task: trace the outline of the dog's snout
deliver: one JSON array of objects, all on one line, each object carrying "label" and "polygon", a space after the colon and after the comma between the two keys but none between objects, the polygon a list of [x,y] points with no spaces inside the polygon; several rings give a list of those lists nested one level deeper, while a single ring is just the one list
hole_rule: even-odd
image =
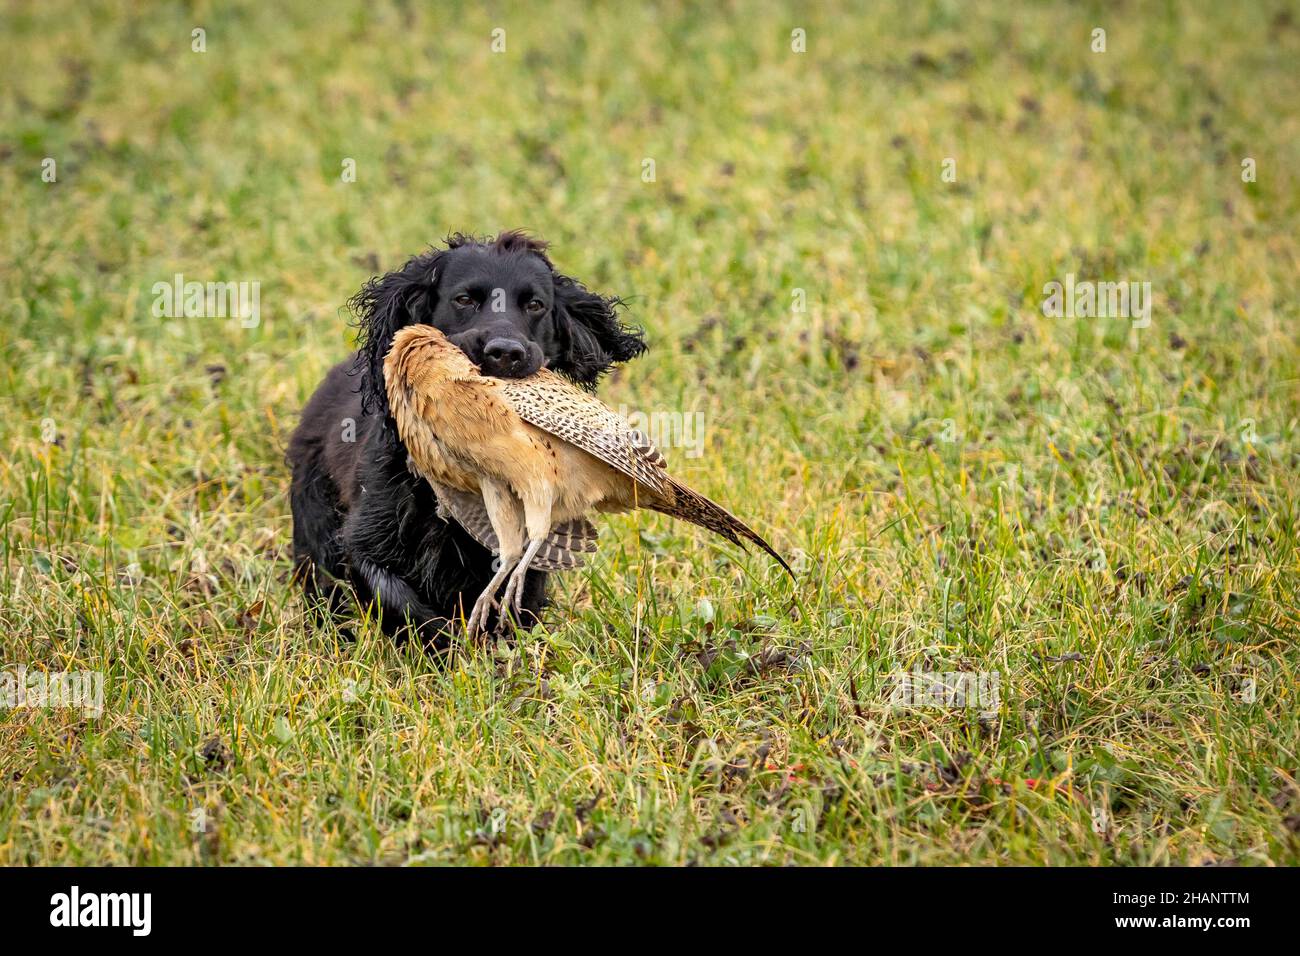
[{"label": "dog's snout", "polygon": [[528,356],[527,349],[518,341],[502,337],[497,337],[489,340],[483,347],[484,371],[491,375],[500,376],[510,376],[515,374],[526,364]]}]

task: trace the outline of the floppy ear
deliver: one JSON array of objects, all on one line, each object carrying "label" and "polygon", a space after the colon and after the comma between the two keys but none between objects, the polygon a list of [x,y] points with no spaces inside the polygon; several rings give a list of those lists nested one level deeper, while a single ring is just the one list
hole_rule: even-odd
[{"label": "floppy ear", "polygon": [[588,291],[580,282],[556,272],[553,277],[555,298],[555,319],[561,346],[561,355],[553,367],[583,387],[593,388],[601,376],[616,363],[628,361],[642,354],[647,348],[642,330],[626,326],[619,321],[615,309],[622,304],[617,298],[606,298]]},{"label": "floppy ear", "polygon": [[411,258],[401,269],[370,280],[347,304],[357,317],[358,330],[358,355],[352,374],[359,376],[364,412],[388,415],[388,405],[383,375],[383,362],[396,332],[404,326],[430,318],[436,301],[436,280],[443,251],[432,251]]}]

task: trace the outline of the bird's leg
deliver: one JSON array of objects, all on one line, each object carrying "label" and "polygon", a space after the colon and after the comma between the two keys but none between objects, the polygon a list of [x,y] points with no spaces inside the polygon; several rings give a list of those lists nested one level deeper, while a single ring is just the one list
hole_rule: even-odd
[{"label": "bird's leg", "polygon": [[541,548],[552,527],[552,499],[548,496],[538,499],[526,494],[522,500],[527,538],[527,546],[519,563],[514,570],[503,594],[503,611],[510,608],[517,622],[521,620],[525,578],[533,559]]},{"label": "bird's leg", "polygon": [[524,583],[532,560],[545,542],[544,536],[531,539],[508,582],[502,597],[502,606],[503,612],[508,609],[513,613],[517,621],[521,619]]},{"label": "bird's leg", "polygon": [[469,637],[476,637],[487,632],[487,622],[492,610],[498,607],[496,592],[519,563],[522,551],[523,523],[522,509],[507,486],[495,481],[485,480],[480,483],[483,500],[500,547],[496,571],[476,601],[466,624]]}]

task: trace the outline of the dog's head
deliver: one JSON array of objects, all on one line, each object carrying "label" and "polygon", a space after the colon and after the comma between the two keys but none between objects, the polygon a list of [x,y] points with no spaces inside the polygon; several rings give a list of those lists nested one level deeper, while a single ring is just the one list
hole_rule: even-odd
[{"label": "dog's head", "polygon": [[641,332],[622,325],[614,311],[620,302],[588,291],[582,284],[556,271],[546,253],[546,243],[513,230],[483,241],[455,233],[444,248],[413,257],[399,270],[370,280],[349,303],[359,321],[357,371],[366,411],[387,412],[382,365],[397,330],[414,322],[437,327],[489,376],[524,377],[546,366],[589,388],[616,363],[633,359],[646,349]]}]

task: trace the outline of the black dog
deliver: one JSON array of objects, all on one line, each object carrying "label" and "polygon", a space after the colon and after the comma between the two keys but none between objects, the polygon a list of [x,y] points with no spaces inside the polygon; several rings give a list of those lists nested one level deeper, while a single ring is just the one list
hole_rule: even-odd
[{"label": "black dog", "polygon": [[[296,572],[310,598],[323,598],[335,614],[347,608],[349,583],[363,605],[378,600],[381,626],[390,635],[405,636],[412,627],[426,644],[440,649],[492,575],[493,556],[455,524],[439,519],[431,487],[407,468],[407,456],[389,412],[381,366],[397,330],[414,322],[438,327],[490,376],[525,377],[544,365],[589,388],[615,364],[635,358],[646,349],[641,332],[622,325],[614,313],[619,300],[594,294],[578,282],[555,271],[542,242],[518,232],[505,232],[493,239],[479,240],[455,234],[445,248],[411,258],[402,269],[371,280],[349,303],[359,320],[358,353],[332,369],[306,406],[287,453],[293,473],[291,497]],[[526,581],[523,624],[535,624],[545,600],[545,573],[533,571]]]}]

